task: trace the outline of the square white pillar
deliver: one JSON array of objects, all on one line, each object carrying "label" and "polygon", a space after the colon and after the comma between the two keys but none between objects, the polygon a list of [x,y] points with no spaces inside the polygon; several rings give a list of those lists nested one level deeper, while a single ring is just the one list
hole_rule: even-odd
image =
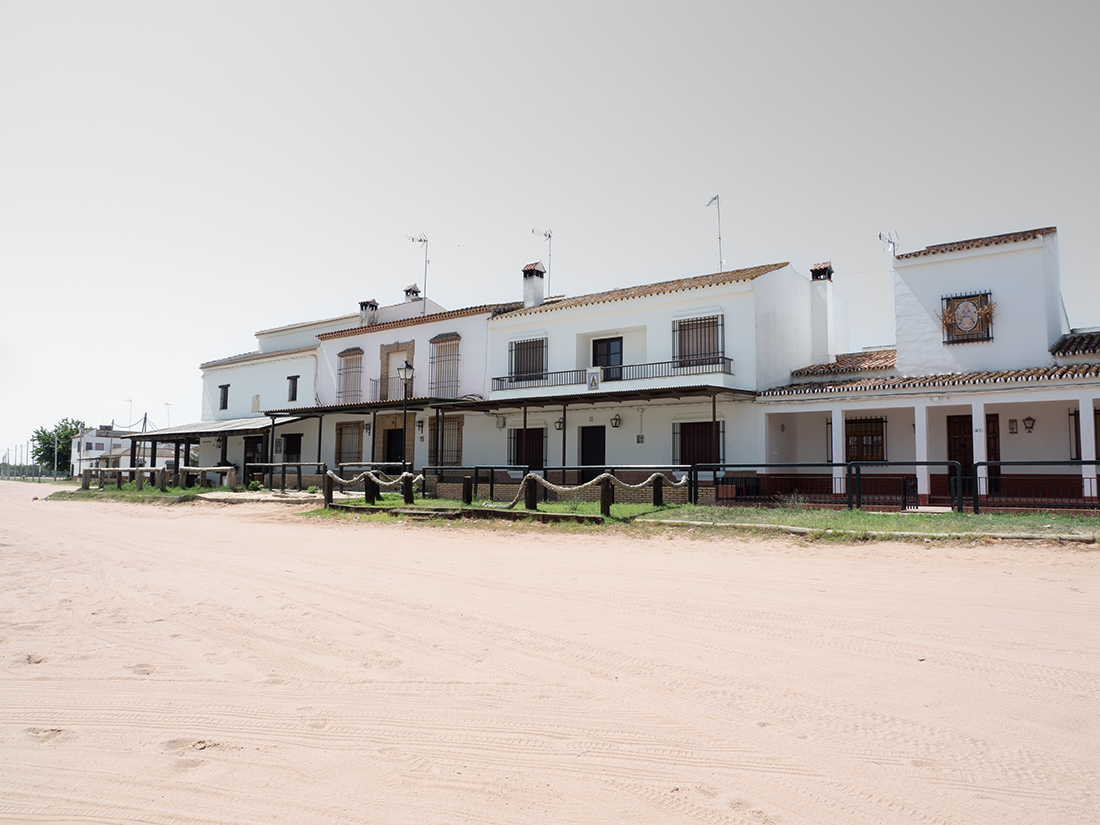
[{"label": "square white pillar", "polygon": [[[928,446],[928,408],[922,405],[914,407],[915,441],[915,460],[919,462],[929,461]],[[918,496],[926,503],[930,490],[930,467],[917,465],[916,470]]]},{"label": "square white pillar", "polygon": [[[987,439],[984,403],[975,401],[971,406],[972,412],[972,454],[974,463],[987,461]],[[979,488],[974,494],[988,495],[987,484],[981,480],[988,478],[988,468],[983,466],[978,468]]]},{"label": "square white pillar", "polygon": [[[1097,459],[1097,449],[1094,416],[1093,399],[1089,396],[1084,396],[1078,399],[1081,454],[1081,460],[1090,461]],[[1087,497],[1094,498],[1098,496],[1097,485],[1097,465],[1085,465],[1081,469],[1083,489],[1083,494]]]},{"label": "square white pillar", "polygon": [[[842,408],[837,407],[830,410],[831,420],[831,437],[832,459],[834,465],[844,464],[846,460],[845,441],[845,425],[844,412]],[[846,494],[846,468],[834,466],[832,471],[833,479],[833,494]]]}]

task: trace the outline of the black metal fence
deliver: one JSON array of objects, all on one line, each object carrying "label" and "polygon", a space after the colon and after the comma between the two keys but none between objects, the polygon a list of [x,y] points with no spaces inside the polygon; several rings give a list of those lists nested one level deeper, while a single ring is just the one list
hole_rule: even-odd
[{"label": "black metal fence", "polygon": [[[978,514],[982,510],[1025,510],[1070,509],[1100,512],[1096,475],[1083,472],[1085,467],[1100,467],[1100,461],[1067,460],[1063,461],[996,461],[974,462],[971,474],[966,480],[968,489],[964,492],[971,500],[973,512]],[[1024,472],[1012,472],[1017,467]]]},{"label": "black metal fence", "polygon": [[281,491],[286,491],[287,468],[293,468],[296,481],[296,489],[303,490],[302,466],[319,468],[318,474],[323,477],[327,471],[327,464],[322,462],[251,462],[243,465],[242,482],[246,487],[254,479],[250,473],[254,474],[258,471],[267,487],[273,489],[275,482],[275,477],[279,476],[279,487]]},{"label": "black metal fence", "polygon": [[508,465],[434,466],[428,465],[421,470],[426,479],[433,478],[432,484],[426,485],[426,489],[432,489],[436,497],[451,498],[458,498],[458,495],[446,495],[452,485],[461,486],[467,475],[473,478],[473,497],[480,500],[497,501],[498,492],[504,501],[512,501],[524,475],[531,471],[528,465]]}]

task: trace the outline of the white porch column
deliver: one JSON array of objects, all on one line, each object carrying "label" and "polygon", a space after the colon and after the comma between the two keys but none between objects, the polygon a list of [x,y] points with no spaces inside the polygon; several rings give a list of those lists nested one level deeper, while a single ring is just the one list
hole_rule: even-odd
[{"label": "white porch column", "polygon": [[[972,411],[972,451],[974,463],[987,461],[986,424],[985,420],[984,403],[974,401],[971,405]],[[978,467],[979,490],[975,490],[973,494],[988,494],[987,483],[981,480],[988,478],[988,467]]]},{"label": "white porch column", "polygon": [[[1095,460],[1097,456],[1097,449],[1093,405],[1093,399],[1089,396],[1083,396],[1078,399],[1079,407],[1079,418],[1081,450],[1081,458],[1086,461]],[[1097,465],[1082,465],[1083,495],[1090,498],[1097,498]]]},{"label": "white porch column", "polygon": [[[842,464],[846,461],[845,440],[845,427],[844,410],[839,407],[835,407],[830,410],[831,420],[831,436],[832,460],[834,464]],[[833,494],[845,494],[846,472],[844,467],[834,467],[832,472],[833,478]]]},{"label": "white porch column", "polygon": [[[923,405],[914,407],[915,441],[915,460],[919,462],[929,460],[928,447],[928,407]],[[916,472],[918,497],[921,504],[927,504],[930,488],[930,467],[917,465]]]}]

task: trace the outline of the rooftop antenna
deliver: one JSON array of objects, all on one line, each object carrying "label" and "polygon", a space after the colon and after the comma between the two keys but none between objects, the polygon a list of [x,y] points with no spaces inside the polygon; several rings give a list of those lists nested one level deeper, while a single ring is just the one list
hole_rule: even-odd
[{"label": "rooftop antenna", "polygon": [[428,267],[430,261],[428,257],[428,239],[423,232],[418,236],[406,236],[410,242],[422,244],[424,251],[424,295],[422,309],[422,315],[426,314],[427,290],[427,286],[426,288]]},{"label": "rooftop antenna", "polygon": [[889,250],[891,255],[896,256],[899,240],[896,230],[891,230],[890,232],[885,234],[880,232],[878,238],[884,243],[883,252]]},{"label": "rooftop antenna", "polygon": [[166,410],[167,421],[168,421],[167,427],[170,427],[170,408],[171,404],[169,402],[165,402]]},{"label": "rooftop antenna", "polygon": [[717,193],[707,204],[708,209],[712,203],[717,204],[718,232],[719,262],[718,272],[723,272],[724,260],[722,255],[721,238],[721,228],[720,205],[720,197]]},{"label": "rooftop antenna", "polygon": [[550,294],[549,282],[550,278],[550,272],[552,265],[552,230],[548,229],[544,231],[533,228],[532,235],[542,235],[548,243],[548,261],[546,279],[545,293],[548,297]]}]

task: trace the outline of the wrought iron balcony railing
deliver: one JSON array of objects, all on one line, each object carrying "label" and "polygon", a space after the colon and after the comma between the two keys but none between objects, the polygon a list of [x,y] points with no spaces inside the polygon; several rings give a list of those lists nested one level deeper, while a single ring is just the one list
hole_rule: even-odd
[{"label": "wrought iron balcony railing", "polygon": [[[403,380],[397,376],[385,379],[370,379],[370,401],[374,402],[390,400],[401,400],[404,396]],[[414,397],[413,382],[411,379],[408,383],[408,397]]]},{"label": "wrought iron balcony railing", "polygon": [[[733,375],[733,359],[718,355],[684,356],[675,360],[642,364],[600,367],[602,382],[664,378],[686,375],[715,373]],[[493,378],[491,387],[494,391],[535,387],[547,387],[585,384],[587,380],[587,370],[583,369],[534,373]]]}]

